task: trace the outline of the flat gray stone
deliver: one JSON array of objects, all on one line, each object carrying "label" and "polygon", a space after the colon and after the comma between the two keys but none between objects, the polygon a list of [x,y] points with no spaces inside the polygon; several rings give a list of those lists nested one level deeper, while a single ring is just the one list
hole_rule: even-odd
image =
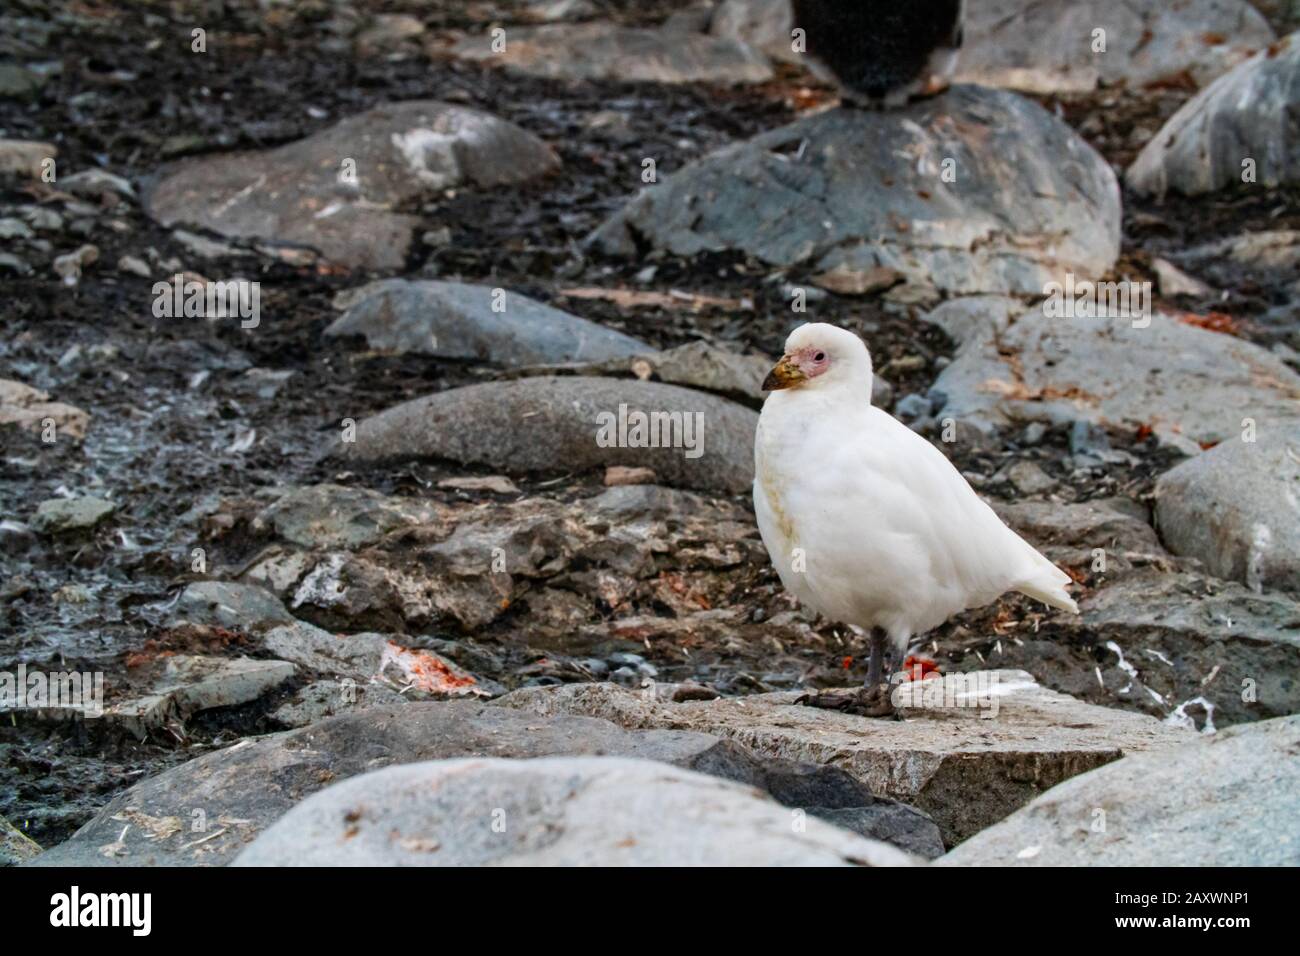
[{"label": "flat gray stone", "polygon": [[15,827],[4,817],[0,815],[0,867],[15,866],[33,859],[43,852],[42,847]]},{"label": "flat gray stone", "polygon": [[[651,467],[665,483],[699,489],[737,493],[747,490],[753,481],[753,441],[758,415],[747,407],[704,393],[659,383],[598,378],[543,377],[467,386],[407,402],[358,423],[354,442],[340,444],[335,452],[348,459],[372,462],[418,458],[448,459],[464,464],[482,464],[516,475],[531,472],[578,472],[611,465]],[[651,436],[648,426],[639,436],[629,428],[619,435],[620,405],[628,425],[654,414],[659,425]],[[597,441],[602,434],[613,444],[607,448]]]},{"label": "flat gray stone", "polygon": [[270,713],[270,717],[281,725],[293,728],[304,727],[330,717],[378,706],[401,706],[407,699],[399,692],[380,684],[349,682],[345,680],[319,680],[308,684],[295,694],[292,699]]},{"label": "flat gray stone", "polygon": [[431,762],[389,768],[346,781],[306,800],[265,832],[234,861],[235,866],[675,866],[832,865],[907,866],[914,861],[903,852],[814,819],[796,823],[789,811],[749,787],[653,762],[611,757],[552,757],[518,762],[483,758]]},{"label": "flat gray stone", "polygon": [[[755,786],[771,787],[782,799],[817,800],[817,806],[838,808],[874,800],[840,770],[779,765],[772,769],[738,745],[703,734],[678,731],[628,731],[600,719],[563,716],[551,719],[468,701],[421,702],[349,712],[296,730],[251,739],[199,757],[140,782],[115,797],[70,839],[40,856],[35,865],[139,866],[146,865],[224,865],[258,834],[304,798],[340,780],[396,764],[466,757],[527,758],[556,755],[600,754],[653,760]],[[915,814],[913,835],[925,817]],[[196,818],[204,821],[203,830],[194,830]]]},{"label": "flat gray stone", "polygon": [[310,247],[343,266],[370,269],[395,269],[404,266],[413,231],[423,220],[396,209],[451,188],[490,188],[520,183],[554,171],[560,163],[549,146],[515,125],[479,111],[432,101],[413,101],[383,105],[344,120],[305,139],[263,152],[222,155],[185,160],[167,171],[144,197],[148,213],[165,226],[199,226],[231,238],[252,238]]},{"label": "flat gray stone", "polygon": [[878,719],[795,705],[798,693],[763,694],[749,697],[678,703],[627,691],[612,684],[580,684],[517,690],[495,702],[543,716],[578,714],[600,717],[626,727],[692,730],[736,741],[763,758],[778,758],[841,768],[859,780],[873,793],[899,800],[928,813],[938,825],[946,844],[953,845],[1006,816],[1058,782],[1131,752],[1166,747],[1192,736],[1189,730],[1167,726],[1150,717],[1089,705],[1038,686],[1024,671],[986,672],[986,715],[996,713],[996,719],[982,719],[972,697],[966,706],[947,708],[913,707],[907,720]]},{"label": "flat gray stone", "polygon": [[[590,240],[603,252],[631,258],[646,246],[688,258],[703,252],[740,251],[778,268],[805,267],[815,272],[868,273],[885,267],[901,273],[907,284],[889,294],[917,298],[941,292],[1041,294],[1048,281],[1063,281],[1066,273],[1088,276],[1106,274],[1119,256],[1121,195],[1112,168],[1066,125],[1033,102],[1005,91],[966,86],[896,111],[835,109],[714,152],[642,191],[595,232]],[[956,179],[945,183],[946,167]]]},{"label": "flat gray stone", "polygon": [[1254,590],[1279,589],[1300,594],[1300,407],[1291,422],[1266,420],[1258,421],[1255,441],[1245,441],[1238,435],[1164,473],[1156,485],[1156,516],[1163,541],[1176,554],[1198,558],[1213,575],[1242,582]]},{"label": "flat gray stone", "polygon": [[1158,753],[1135,754],[1060,784],[1002,822],[978,834],[937,861],[944,866],[1126,866],[1179,867],[1300,866],[1300,772],[1300,717],[1293,716],[1234,728]]},{"label": "flat gray stone", "polygon": [[346,311],[325,330],[327,336],[362,336],[372,349],[493,363],[506,366],[604,360],[649,350],[646,344],[624,334],[551,307],[517,293],[486,286],[454,282],[387,279],[347,292],[335,302]]},{"label": "flat gray stone", "polygon": [[293,622],[293,617],[273,594],[258,586],[222,581],[201,581],[189,585],[181,592],[170,610],[170,619],[245,631],[271,624]]},{"label": "flat gray stone", "polygon": [[414,525],[436,523],[446,510],[436,502],[382,495],[369,489],[326,483],[289,489],[283,496],[263,510],[253,521],[254,530],[272,529],[277,537],[296,545],[317,548],[355,548],[374,543],[393,531]]},{"label": "flat gray stone", "polygon": [[55,159],[59,152],[53,144],[43,142],[6,139],[0,139],[0,175],[26,179],[40,179],[45,169],[46,161]]},{"label": "flat gray stone", "polygon": [[1276,356],[1251,343],[1187,324],[1162,313],[1152,313],[1148,327],[1138,327],[1128,318],[1049,318],[1041,305],[1026,311],[999,335],[994,334],[996,315],[983,325],[971,326],[974,336],[963,343],[954,362],[941,373],[933,388],[948,398],[938,415],[985,433],[1030,421],[1094,423],[1133,429],[1147,425],[1161,441],[1196,455],[1203,445],[1240,437],[1243,416],[1266,422],[1294,418],[1300,396],[1300,377]]},{"label": "flat gray stone", "polygon": [[0,379],[0,426],[15,426],[20,429],[38,435],[42,434],[48,421],[53,423],[56,440],[79,441],[84,438],[90,419],[88,412],[69,404],[53,401],[48,393],[14,380]]},{"label": "flat gray stone", "polygon": [[39,533],[52,534],[93,529],[116,511],[116,504],[93,496],[84,496],[73,498],[58,498],[45,501],[39,505],[31,521],[31,527]]},{"label": "flat gray stone", "polygon": [[1269,187],[1300,182],[1300,145],[1293,133],[1295,115],[1300,106],[1300,34],[1292,34],[1228,72],[1185,104],[1141,152],[1125,174],[1129,186],[1140,193],[1162,196],[1171,191],[1190,196],[1201,195],[1246,182],[1244,164],[1253,165],[1254,182]]},{"label": "flat gray stone", "polygon": [[[982,0],[967,4],[964,44],[956,75],[959,81],[1045,93],[1090,91],[1101,85],[1139,87],[1162,82],[1174,82],[1189,74],[1199,86],[1208,83],[1276,39],[1265,18],[1244,0],[1123,0]],[[1094,52],[1095,30],[1105,30],[1105,52]]]},{"label": "flat gray stone", "polygon": [[768,82],[775,74],[766,57],[744,44],[730,39],[658,29],[624,27],[605,22],[506,28],[505,49],[493,50],[493,39],[489,33],[467,36],[450,49],[454,57],[502,67],[527,75],[569,80],[607,80],[625,82],[743,84]]}]

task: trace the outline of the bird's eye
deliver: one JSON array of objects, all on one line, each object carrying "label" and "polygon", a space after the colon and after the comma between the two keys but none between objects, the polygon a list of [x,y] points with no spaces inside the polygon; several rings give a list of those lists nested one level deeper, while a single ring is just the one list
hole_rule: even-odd
[{"label": "bird's eye", "polygon": [[819,352],[814,356],[814,360],[819,362],[824,361],[826,357],[824,352]]}]

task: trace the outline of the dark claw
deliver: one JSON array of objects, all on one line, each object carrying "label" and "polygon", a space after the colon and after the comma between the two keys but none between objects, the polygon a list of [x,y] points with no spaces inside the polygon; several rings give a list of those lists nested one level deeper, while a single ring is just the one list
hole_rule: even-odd
[{"label": "dark claw", "polygon": [[864,717],[877,718],[895,716],[895,711],[891,698],[891,688],[884,683],[874,687],[851,690],[833,690],[803,695],[795,701],[796,705],[832,710]]}]

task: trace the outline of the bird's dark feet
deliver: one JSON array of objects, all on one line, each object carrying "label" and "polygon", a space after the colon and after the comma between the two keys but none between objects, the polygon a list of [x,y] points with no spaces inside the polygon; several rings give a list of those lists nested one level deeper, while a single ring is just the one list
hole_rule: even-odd
[{"label": "bird's dark feet", "polygon": [[892,687],[888,684],[883,683],[857,689],[828,690],[802,696],[795,703],[799,705],[832,710],[860,716],[878,718],[895,716],[895,710],[891,698]]}]

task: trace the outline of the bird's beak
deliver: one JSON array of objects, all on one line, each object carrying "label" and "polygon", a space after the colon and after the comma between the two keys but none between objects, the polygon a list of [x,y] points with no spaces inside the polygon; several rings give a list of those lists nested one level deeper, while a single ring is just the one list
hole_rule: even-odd
[{"label": "bird's beak", "polygon": [[762,384],[762,391],[772,391],[790,388],[806,380],[805,374],[796,366],[789,355],[783,357],[778,363],[768,374]]}]

